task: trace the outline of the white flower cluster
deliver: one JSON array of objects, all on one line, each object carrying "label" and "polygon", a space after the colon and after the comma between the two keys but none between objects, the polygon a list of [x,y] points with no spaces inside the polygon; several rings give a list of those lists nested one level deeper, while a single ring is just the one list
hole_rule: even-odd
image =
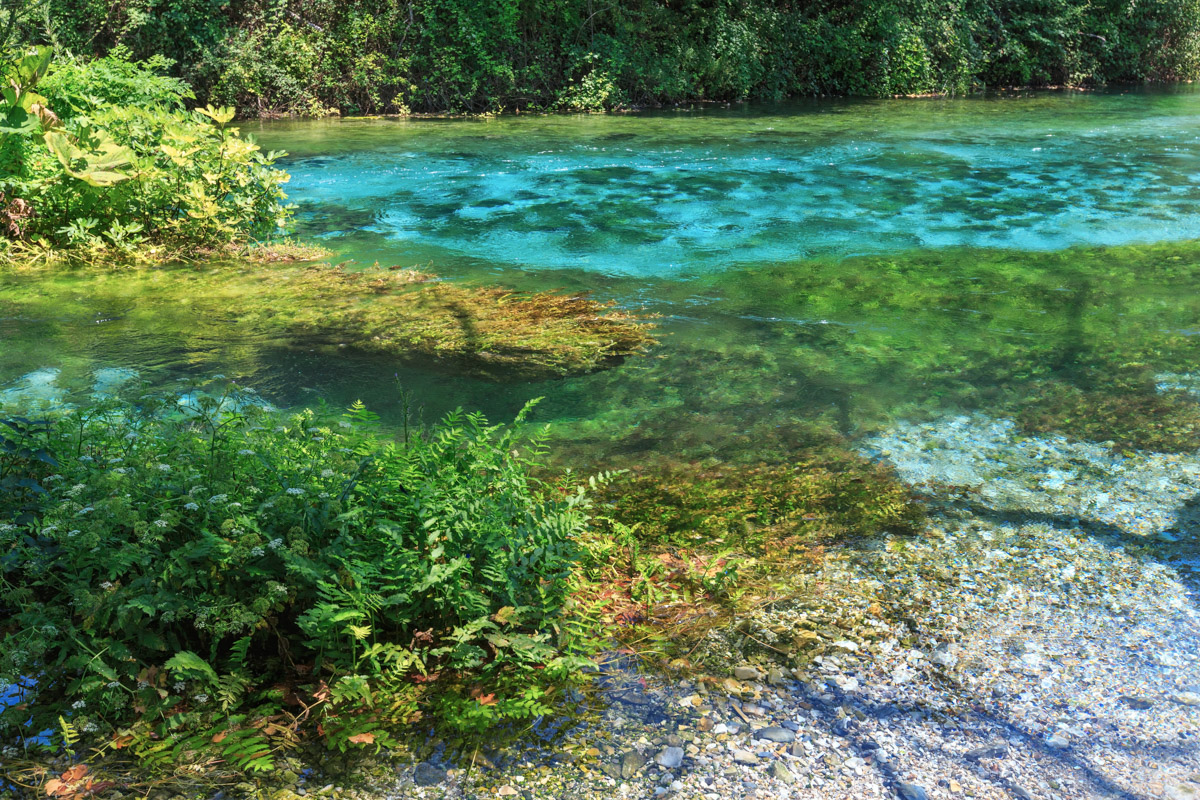
[{"label": "white flower cluster", "polygon": [[321,478],[332,478],[335,474],[334,470],[328,468],[321,471]]},{"label": "white flower cluster", "polygon": [[238,451],[238,455],[245,456],[253,456],[256,454],[254,450],[250,449],[242,449]]},{"label": "white flower cluster", "polygon": [[167,464],[158,463],[153,466],[158,471],[166,473],[171,471],[171,466]]},{"label": "white flower cluster", "polygon": [[209,503],[225,503],[228,499],[228,494],[217,494],[209,498]]},{"label": "white flower cluster", "polygon": [[281,538],[275,538],[270,541],[267,546],[273,550],[277,549],[282,545],[284,540]]},{"label": "white flower cluster", "polygon": [[304,489],[296,487],[291,487],[286,490],[286,494],[296,496],[301,496],[305,494]]},{"label": "white flower cluster", "polygon": [[199,509],[199,505],[194,502],[190,502],[184,505],[184,509],[191,511],[195,511]]},{"label": "white flower cluster", "polygon": [[256,546],[249,551],[249,556],[253,558],[261,557],[265,554],[265,550],[260,546]]},{"label": "white flower cluster", "polygon": [[165,529],[170,527],[170,523],[168,520],[159,518],[152,523],[157,527]]}]

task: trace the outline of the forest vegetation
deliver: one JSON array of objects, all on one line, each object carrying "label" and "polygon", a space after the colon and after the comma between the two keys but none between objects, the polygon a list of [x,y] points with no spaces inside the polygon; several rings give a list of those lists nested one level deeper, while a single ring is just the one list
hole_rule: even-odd
[{"label": "forest vegetation", "polygon": [[95,0],[8,0],[7,20],[0,16],[0,45],[49,44],[84,58],[102,57],[120,48],[136,60],[157,59],[194,92],[198,104],[233,105],[244,116],[599,109],[686,103],[838,95],[882,96],[964,92],[1019,86],[1081,86],[1195,79],[1200,72],[1200,0],[659,0],[605,3],[597,0],[369,0],[347,4],[328,0],[134,0],[116,4]]}]

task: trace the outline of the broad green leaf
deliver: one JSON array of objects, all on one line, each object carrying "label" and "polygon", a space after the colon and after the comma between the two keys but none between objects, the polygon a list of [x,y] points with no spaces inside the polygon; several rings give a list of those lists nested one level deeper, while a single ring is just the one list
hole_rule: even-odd
[{"label": "broad green leaf", "polygon": [[211,683],[215,683],[219,680],[217,674],[209,663],[191,651],[180,651],[164,664],[165,668],[189,675],[193,677],[200,677]]},{"label": "broad green leaf", "polygon": [[113,142],[106,134],[99,133],[96,150],[91,152],[83,150],[61,131],[49,131],[44,136],[46,144],[62,165],[68,174],[94,187],[108,187],[129,179],[133,176],[120,171],[132,165],[134,156],[131,151]]}]

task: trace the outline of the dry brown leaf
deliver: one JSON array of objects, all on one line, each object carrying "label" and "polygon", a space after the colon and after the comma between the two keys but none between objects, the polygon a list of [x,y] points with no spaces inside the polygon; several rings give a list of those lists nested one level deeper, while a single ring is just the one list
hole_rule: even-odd
[{"label": "dry brown leaf", "polygon": [[63,772],[61,777],[65,781],[72,783],[79,781],[88,773],[89,769],[87,765],[83,764],[78,764]]},{"label": "dry brown leaf", "polygon": [[359,733],[347,738],[349,742],[359,744],[373,744],[375,740],[375,735],[372,733]]}]

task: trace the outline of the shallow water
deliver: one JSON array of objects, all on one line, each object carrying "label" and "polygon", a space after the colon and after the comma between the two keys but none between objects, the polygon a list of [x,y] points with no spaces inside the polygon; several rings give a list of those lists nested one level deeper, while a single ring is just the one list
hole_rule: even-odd
[{"label": "shallow water", "polygon": [[1009,417],[1052,388],[1139,398],[1186,377],[1196,362],[1200,308],[1200,92],[1183,89],[1157,93],[1045,93],[990,99],[831,102],[627,115],[530,117],[466,120],[347,120],[246,125],[266,148],[285,149],[303,236],[319,236],[340,261],[423,266],[449,279],[533,289],[583,290],[658,315],[663,343],[649,356],[594,375],[539,383],[491,384],[436,367],[414,368],[241,324],[235,311],[252,282],[222,266],[121,274],[4,275],[0,286],[0,400],[54,399],[70,388],[90,388],[96,368],[131,369],[157,385],[224,373],[280,405],[363,400],[394,423],[400,418],[399,388],[410,391],[427,418],[461,405],[508,418],[532,397],[545,397],[534,419],[552,422],[567,460],[582,464],[658,457],[783,460],[832,436],[869,434],[892,420],[978,410]]}]

